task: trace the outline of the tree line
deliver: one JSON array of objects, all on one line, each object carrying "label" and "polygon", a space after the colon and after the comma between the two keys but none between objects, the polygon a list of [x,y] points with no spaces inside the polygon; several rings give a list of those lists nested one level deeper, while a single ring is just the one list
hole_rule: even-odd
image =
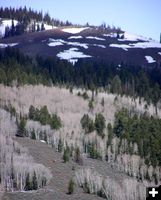
[{"label": "tree line", "polygon": [[73,24],[67,20],[66,22],[60,21],[62,20],[52,18],[48,12],[44,13],[44,15],[42,11],[38,11],[34,10],[30,7],[28,9],[25,5],[24,7],[15,8],[9,7],[11,8],[5,7],[0,7],[0,18],[3,18],[14,19],[20,22],[23,22],[25,25],[29,23],[31,20],[42,21],[50,25],[61,26],[70,26]]},{"label": "tree line", "polygon": [[7,48],[0,51],[0,83],[4,83],[6,85],[10,85],[15,84],[19,85],[30,84],[37,84],[41,83],[45,85],[49,85],[56,84],[65,85],[71,88],[75,86],[85,88],[96,92],[99,88],[103,88],[105,92],[106,91],[117,94],[122,95],[128,95],[134,98],[140,97],[144,98],[147,102],[147,104],[153,103],[156,108],[156,115],[157,113],[157,105],[160,100],[161,96],[161,78],[161,64],[157,64],[152,68],[147,68],[145,69],[139,66],[134,66],[123,63],[119,71],[117,67],[114,63],[108,63],[100,60],[94,61],[85,60],[81,59],[77,62],[75,66],[65,60],[61,60],[57,58],[50,58],[52,57],[45,58],[38,56],[33,59],[23,54],[16,48]]},{"label": "tree line", "polygon": [[[26,5],[25,7],[13,8],[9,7],[11,8],[5,7],[6,8],[0,7],[0,18],[7,19],[12,19],[12,23],[11,27],[6,26],[5,30],[5,34],[4,37],[8,37],[18,35],[20,35],[26,32],[28,32],[27,28],[30,24],[32,26],[30,31],[34,32],[37,31],[41,31],[45,30],[44,23],[54,26],[70,26],[73,24],[67,20],[66,22],[60,21],[62,20],[52,18],[48,13],[43,14],[43,12],[41,11],[36,11],[30,8],[26,8]],[[16,20],[19,22],[16,24],[14,24],[14,20]],[[41,25],[35,23],[37,22],[41,22]]]}]

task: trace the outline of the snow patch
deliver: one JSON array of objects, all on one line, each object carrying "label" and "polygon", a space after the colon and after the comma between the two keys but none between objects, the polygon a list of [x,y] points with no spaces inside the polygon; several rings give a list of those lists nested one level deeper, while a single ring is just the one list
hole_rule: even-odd
[{"label": "snow patch", "polygon": [[161,52],[158,52],[159,55],[161,55]]},{"label": "snow patch", "polygon": [[140,42],[132,44],[128,44],[131,46],[129,47],[136,48],[144,48],[142,49],[151,48],[161,48],[161,44],[157,42],[152,42],[154,41],[150,42]]},{"label": "snow patch", "polygon": [[[44,26],[45,30],[49,30],[57,28],[56,26],[49,25],[44,23]],[[35,25],[35,29],[37,29],[37,26],[38,24],[41,30],[42,22],[36,22]]]},{"label": "snow patch", "polygon": [[45,143],[47,142],[44,140],[40,140],[40,142]]},{"label": "snow patch", "polygon": [[84,37],[80,36],[72,36],[67,39],[82,39]]},{"label": "snow patch", "polygon": [[61,39],[57,39],[49,38],[49,42],[58,42],[65,43],[65,41]]},{"label": "snow patch", "polygon": [[145,56],[146,59],[148,63],[153,63],[157,61],[152,58],[154,57],[149,56]]},{"label": "snow patch", "polygon": [[[2,20],[2,23],[0,25],[0,37],[3,37],[5,34],[5,29],[8,25],[9,29],[12,25],[12,20],[10,19],[5,19],[7,20]],[[17,20],[13,20],[14,24],[14,26],[16,26],[18,22]]]},{"label": "snow patch", "polygon": [[136,41],[140,40],[145,41],[150,41],[145,37],[133,34],[126,32],[124,34],[124,39],[117,39],[120,41]]},{"label": "snow patch", "polygon": [[106,40],[103,38],[90,36],[87,36],[86,39],[92,39],[104,41]]},{"label": "snow patch", "polygon": [[63,43],[59,42],[52,42],[47,45],[53,47],[63,45]]},{"label": "snow patch", "polygon": [[89,28],[89,27],[80,28],[76,28],[72,27],[74,28],[65,28],[61,30],[64,32],[71,33],[72,34],[76,34],[81,32]]},{"label": "snow patch", "polygon": [[45,30],[49,30],[57,28],[57,27],[51,25],[45,24],[44,25]]},{"label": "snow patch", "polygon": [[[145,37],[139,35],[133,34],[127,32],[123,32],[125,33],[119,34],[119,36],[123,36],[124,34],[124,39],[118,39],[118,41],[132,41],[136,42],[140,40],[145,41],[153,41]],[[111,33],[109,34],[103,34],[104,37],[108,37],[115,38],[117,37],[117,33]]]},{"label": "snow patch", "polygon": [[144,49],[149,48],[161,48],[161,44],[157,42],[152,42],[154,41],[150,42],[145,42],[131,43],[127,45],[123,44],[111,44],[108,46],[112,47],[123,48],[125,50],[126,49],[127,50],[129,48],[140,48]]},{"label": "snow patch", "polygon": [[64,45],[65,41],[61,39],[55,39],[49,38],[49,42],[51,43],[48,43],[48,46],[53,47],[57,46]]},{"label": "snow patch", "polygon": [[93,46],[104,48],[106,48],[106,46],[105,45],[93,44]]},{"label": "snow patch", "polygon": [[7,43],[9,44],[0,43],[0,48],[12,47],[18,45],[18,43]]},{"label": "snow patch", "polygon": [[127,47],[128,49],[129,47],[129,45],[123,44],[111,44],[108,46],[118,48],[122,48],[123,50],[128,51]]},{"label": "snow patch", "polygon": [[57,54],[57,57],[61,58],[59,59],[63,59],[67,60],[72,63],[78,61],[75,59],[80,58],[88,58],[93,56],[83,54],[83,53],[78,51],[78,48],[71,48],[68,50],[64,50],[64,51]]},{"label": "snow patch", "polygon": [[78,59],[70,59],[69,62],[73,64],[74,66],[77,61],[78,63]]},{"label": "snow patch", "polygon": [[76,46],[82,47],[86,49],[88,49],[88,44],[84,43],[74,42],[66,42],[67,45]]},{"label": "snow patch", "polygon": [[117,37],[117,33],[111,33],[109,34],[103,34],[104,37],[108,37],[115,38]]},{"label": "snow patch", "polygon": [[74,42],[69,42],[59,39],[55,39],[49,38],[50,44],[49,42],[48,46],[53,46],[64,45],[64,44],[73,46],[77,46],[82,47],[86,49],[88,48],[88,44],[84,43]]}]

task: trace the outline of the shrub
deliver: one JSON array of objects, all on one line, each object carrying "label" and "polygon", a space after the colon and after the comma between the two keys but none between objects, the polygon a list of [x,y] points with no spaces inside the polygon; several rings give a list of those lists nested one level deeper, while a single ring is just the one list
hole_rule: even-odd
[{"label": "shrub", "polygon": [[75,184],[73,180],[72,179],[69,181],[68,188],[68,194],[71,194],[69,195],[73,194],[74,190],[74,186]]},{"label": "shrub", "polygon": [[68,162],[69,160],[69,149],[68,148],[64,150],[63,157],[64,163]]},{"label": "shrub", "polygon": [[80,153],[79,147],[77,147],[75,151],[75,162],[81,165],[83,165],[83,160]]},{"label": "shrub", "polygon": [[58,151],[60,154],[63,150],[63,144],[61,139],[59,139],[58,147]]}]

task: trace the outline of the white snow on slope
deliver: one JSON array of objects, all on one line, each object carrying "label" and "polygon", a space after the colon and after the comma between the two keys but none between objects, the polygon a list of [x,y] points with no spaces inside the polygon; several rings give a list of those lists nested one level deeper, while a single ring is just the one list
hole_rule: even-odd
[{"label": "white snow on slope", "polygon": [[[136,42],[140,40],[145,41],[151,41],[151,40],[143,36],[138,36],[140,35],[133,34],[126,32],[124,34],[124,39],[118,39],[118,41],[136,41]],[[117,37],[117,33],[111,33],[109,34],[103,34],[104,37],[108,37],[115,38]],[[123,34],[120,34],[121,37]]]},{"label": "white snow on slope", "polygon": [[153,63],[157,61],[152,58],[154,57],[149,56],[145,56],[146,59],[148,63]]},{"label": "white snow on slope", "polygon": [[78,59],[70,59],[69,62],[73,64],[74,66],[77,61],[78,63]]},{"label": "white snow on slope", "polygon": [[51,25],[45,24],[44,25],[45,30],[50,30],[53,29],[58,27],[56,27]]},{"label": "white snow on slope", "polygon": [[67,39],[82,39],[84,37],[80,36],[72,36]]},{"label": "white snow on slope", "polygon": [[59,42],[52,42],[47,45],[52,47],[64,45],[63,43]]},{"label": "white snow on slope", "polygon": [[[140,40],[145,41],[152,41],[152,39],[149,39],[146,37],[135,34],[127,33],[129,32],[124,32],[124,34],[119,34],[120,36],[124,35],[124,39],[118,39],[118,41],[131,41],[136,42]],[[117,37],[117,33],[110,33],[108,34],[103,34],[104,37],[108,37],[115,38]]]},{"label": "white snow on slope", "polygon": [[55,39],[49,38],[49,41],[48,46],[53,47],[63,45],[66,43],[64,40],[60,39]]},{"label": "white snow on slope", "polygon": [[47,142],[44,140],[40,140],[40,142],[45,143]]},{"label": "white snow on slope", "polygon": [[150,41],[145,37],[133,34],[126,32],[124,34],[124,39],[117,39],[120,41],[139,41],[137,40]]},{"label": "white snow on slope", "polygon": [[105,45],[95,44],[91,44],[76,42],[70,42],[60,39],[55,39],[49,38],[49,41],[48,46],[53,47],[62,45],[66,45],[64,44],[77,47],[83,47],[84,49],[88,49],[88,46],[94,46],[102,48],[106,48],[106,47]]},{"label": "white snow on slope", "polygon": [[65,41],[61,39],[57,39],[49,38],[49,42],[58,42],[65,43]]},{"label": "white snow on slope", "polygon": [[142,49],[151,48],[161,48],[161,44],[157,42],[151,41],[153,42],[139,42],[134,44],[130,44],[129,43],[130,47],[135,48],[144,48]]},{"label": "white snow on slope", "polygon": [[82,47],[86,49],[88,49],[88,44],[84,43],[74,42],[66,42],[67,45],[76,46]]},{"label": "white snow on slope", "polygon": [[127,45],[123,44],[111,44],[108,46],[113,47],[121,48],[125,50],[126,49],[127,50],[129,48],[140,48],[144,49],[149,48],[161,48],[161,44],[157,42],[140,42],[136,43],[131,43]]},{"label": "white snow on slope", "polygon": [[50,46],[56,46],[65,44],[73,46],[77,46],[82,47],[86,49],[88,48],[88,44],[84,43],[74,42],[68,42],[64,40],[58,39],[54,39],[50,38],[49,41],[51,42],[47,45]]},{"label": "white snow on slope", "polygon": [[[4,19],[6,20],[2,20],[2,24],[0,24],[0,37],[3,37],[5,33],[5,27],[7,27],[8,25],[9,29],[12,25],[12,20],[10,19]],[[14,26],[16,26],[18,22],[17,20],[13,20],[14,24]]]},{"label": "white snow on slope", "polygon": [[[44,23],[44,26],[45,30],[49,30],[57,28],[56,26],[49,25]],[[41,30],[41,28],[42,22],[37,22],[35,25],[35,29],[37,29],[37,28],[38,23]]]},{"label": "white snow on slope", "polygon": [[104,48],[106,48],[106,46],[105,45],[93,44],[93,46]]},{"label": "white snow on slope", "polygon": [[158,52],[159,55],[161,55],[161,52]]},{"label": "white snow on slope", "polygon": [[122,48],[123,50],[127,51],[129,50],[126,48],[130,48],[130,46],[125,44],[111,44],[108,46],[118,48]]},{"label": "white snow on slope", "polygon": [[65,28],[61,30],[64,32],[71,33],[72,34],[76,34],[81,32],[87,29],[88,29],[88,27],[82,28],[76,28],[72,27],[74,28]]},{"label": "white snow on slope", "polygon": [[64,51],[57,54],[57,58],[58,57],[61,59],[69,60],[68,61],[73,63],[73,59],[81,58],[85,58],[92,57],[90,55],[86,55],[81,52],[78,51],[78,48],[71,48],[68,50],[64,50]]},{"label": "white snow on slope", "polygon": [[86,39],[92,39],[104,41],[106,40],[103,38],[90,36],[87,36]]},{"label": "white snow on slope", "polygon": [[109,34],[103,34],[104,37],[108,37],[115,38],[117,37],[117,33],[111,33]]},{"label": "white snow on slope", "polygon": [[12,47],[18,45],[18,43],[7,43],[9,44],[0,43],[0,48]]}]

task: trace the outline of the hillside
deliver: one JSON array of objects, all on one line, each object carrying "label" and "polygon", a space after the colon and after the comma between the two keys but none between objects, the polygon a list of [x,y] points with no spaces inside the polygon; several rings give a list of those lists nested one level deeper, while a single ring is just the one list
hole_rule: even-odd
[{"label": "hillside", "polygon": [[146,200],[147,188],[161,186],[161,77],[161,43],[149,38],[127,32],[118,27],[104,23],[98,26],[87,23],[82,25],[56,19],[51,17],[48,12],[34,10],[25,6],[17,8],[0,7],[0,200],[79,200],[99,200],[103,199],[112,200]]},{"label": "hillside", "polygon": [[51,30],[47,30],[40,32],[25,34],[20,36],[16,36],[0,40],[1,48],[5,47],[8,43],[9,46],[13,44],[26,54],[33,57],[37,55],[55,57],[62,59],[68,60],[69,62],[76,63],[79,59],[98,60],[103,60],[109,63],[113,63],[120,66],[124,63],[129,64],[127,65],[154,66],[160,63],[161,59],[161,44],[155,41],[139,36],[127,33],[121,33],[117,36],[117,32],[111,32],[111,30],[105,30],[94,27],[85,27],[81,28],[75,27],[64,27],[59,28],[55,28]]},{"label": "hillside", "polygon": [[[51,200],[49,199],[60,200],[67,199],[74,200],[78,199],[83,200],[92,200],[90,199],[98,200],[103,199],[95,195],[91,195],[83,192],[82,188],[76,187],[74,194],[71,196],[67,194],[68,182],[81,168],[85,169],[89,169],[99,172],[103,176],[108,176],[108,178],[113,180],[116,186],[118,183],[118,187],[122,187],[122,191],[125,188],[121,186],[120,182],[124,182],[131,183],[134,188],[136,183],[134,180],[127,177],[123,174],[118,173],[108,165],[104,162],[99,161],[90,159],[85,160],[83,168],[75,163],[76,162],[71,161],[65,165],[62,161],[61,156],[58,152],[53,151],[50,147],[40,142],[32,140],[26,139],[18,139],[17,141],[22,145],[28,148],[31,154],[34,158],[36,162],[41,163],[48,167],[48,168],[52,170],[52,175],[53,177],[49,185],[44,189],[40,190],[36,192],[21,192],[9,193],[5,194],[2,200],[13,200],[20,199],[18,200],[24,199],[26,200],[31,199],[36,200],[37,198],[41,200],[42,199]],[[128,192],[130,193],[133,188],[129,187],[127,193],[129,196]],[[145,188],[143,188],[142,195],[145,195]],[[131,195],[131,199],[134,199],[133,195]],[[117,199],[121,199],[118,195]],[[74,165],[74,171],[72,169]],[[41,152],[38,150],[41,149]],[[140,187],[142,187],[141,185],[140,183]]]},{"label": "hillside", "polygon": [[[143,101],[139,102],[139,99],[133,100],[130,98],[118,96],[112,94],[101,92],[94,96],[92,111],[89,105],[89,100],[77,94],[84,92],[80,89],[73,89],[72,93],[68,90],[64,88],[39,86],[34,86],[8,87],[0,85],[1,109],[5,109],[13,115],[11,122],[6,122],[7,124],[14,123],[14,116],[20,117],[24,116],[27,121],[25,126],[26,134],[31,138],[42,141],[43,142],[37,142],[33,140],[20,138],[15,140],[23,147],[27,148],[35,163],[40,163],[50,170],[52,174],[49,184],[47,184],[46,189],[41,189],[36,192],[22,192],[6,193],[3,199],[19,199],[38,198],[36,197],[50,199],[53,194],[56,199],[89,199],[97,198],[97,196],[86,195],[78,186],[83,186],[85,192],[87,188],[84,185],[86,180],[89,185],[89,193],[98,194],[101,190],[107,198],[109,194],[113,200],[120,200],[120,192],[126,191],[122,199],[132,200],[145,199],[146,186],[160,183],[160,166],[156,167],[145,163],[145,159],[141,157],[138,148],[137,143],[130,143],[131,149],[130,151],[125,137],[122,141],[115,136],[111,137],[109,128],[104,129],[104,136],[95,130],[86,133],[82,127],[81,121],[84,114],[88,114],[93,121],[99,112],[104,116],[106,127],[110,123],[113,127],[115,123],[115,113],[124,107],[130,111],[140,115],[144,114],[144,112],[155,117],[155,107],[151,104],[145,109],[146,102]],[[46,105],[50,114],[57,114],[60,118],[63,126],[57,130],[52,128],[48,123],[46,125],[39,121],[26,117],[31,115],[31,105],[37,109],[39,109]],[[77,188],[72,196],[66,195],[68,186],[68,181],[74,176],[77,183]],[[72,156],[69,162],[63,163],[63,158],[64,152],[69,148]],[[77,148],[79,148],[83,162],[83,166],[75,161],[75,153]],[[91,91],[86,91],[90,99],[92,95]],[[158,107],[158,117],[161,117],[161,112]],[[101,179],[106,183],[103,187],[101,184]],[[91,144],[95,144],[93,150],[88,148],[92,148]],[[102,104],[102,97],[104,100],[104,104]],[[45,120],[45,113],[42,118]],[[3,124],[1,120],[1,129]],[[47,144],[53,148],[47,146]]]}]

